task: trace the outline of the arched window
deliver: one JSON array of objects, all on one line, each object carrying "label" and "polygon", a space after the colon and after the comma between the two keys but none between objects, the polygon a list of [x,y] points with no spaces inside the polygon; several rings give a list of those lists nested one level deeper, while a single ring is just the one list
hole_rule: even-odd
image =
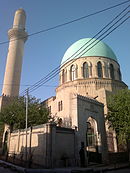
[{"label": "arched window", "polygon": [[103,77],[102,69],[102,65],[100,61],[97,63],[97,69],[98,77]]},{"label": "arched window", "polygon": [[112,79],[116,78],[114,76],[114,69],[113,64],[110,64],[110,75],[111,79]]},{"label": "arched window", "polygon": [[70,71],[70,78],[72,81],[76,79],[76,69],[74,65],[72,65]]},{"label": "arched window", "polygon": [[86,61],[83,65],[83,76],[84,78],[88,78],[89,76],[89,67],[87,62]]},{"label": "arched window", "polygon": [[118,73],[119,79],[121,82],[122,78],[120,68],[118,68]]}]

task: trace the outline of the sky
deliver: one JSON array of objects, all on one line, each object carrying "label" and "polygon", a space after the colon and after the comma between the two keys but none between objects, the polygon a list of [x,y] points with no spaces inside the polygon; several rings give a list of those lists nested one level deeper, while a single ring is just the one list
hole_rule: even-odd
[{"label": "sky", "polygon": [[[130,4],[130,3],[125,3],[125,4],[112,9],[90,17],[81,20],[65,26],[29,37],[25,44],[22,71],[21,78],[21,82],[20,93],[26,89],[30,85],[32,85],[51,72],[55,68],[60,65],[62,59],[66,51],[72,44],[80,39],[85,38],[91,38],[98,32],[120,12],[126,7]],[[26,23],[26,31],[30,34],[73,20],[115,5],[123,2],[126,0],[59,0],[0,0],[0,43],[8,40],[7,32],[12,26],[13,22],[14,14],[17,9],[22,8],[25,10],[27,18]],[[103,41],[110,46],[116,55],[121,68],[123,80],[130,88],[130,23],[128,19],[127,21],[113,32],[107,37]],[[59,82],[59,76],[56,77],[30,94],[35,97],[44,100],[54,95],[56,86],[58,86]],[[7,51],[8,49],[8,44],[0,44],[0,89],[1,91],[3,81],[6,62]]]}]

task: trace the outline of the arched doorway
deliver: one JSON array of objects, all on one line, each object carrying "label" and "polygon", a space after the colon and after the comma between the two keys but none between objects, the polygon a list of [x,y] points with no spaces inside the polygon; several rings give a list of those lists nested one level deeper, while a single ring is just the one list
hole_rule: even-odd
[{"label": "arched doorway", "polygon": [[95,163],[101,163],[102,158],[101,157],[101,153],[100,153],[98,148],[99,146],[99,138],[97,126],[97,123],[95,119],[91,117],[89,117],[87,121],[86,139],[86,148],[88,160],[88,163],[92,162]]},{"label": "arched doorway", "polygon": [[87,122],[87,126],[86,139],[86,143],[89,151],[95,151],[96,141],[96,135],[94,131],[94,127],[92,126],[90,122]]},{"label": "arched doorway", "polygon": [[8,131],[5,132],[5,133],[3,145],[3,150],[2,154],[5,155],[7,154],[7,148],[8,136]]}]

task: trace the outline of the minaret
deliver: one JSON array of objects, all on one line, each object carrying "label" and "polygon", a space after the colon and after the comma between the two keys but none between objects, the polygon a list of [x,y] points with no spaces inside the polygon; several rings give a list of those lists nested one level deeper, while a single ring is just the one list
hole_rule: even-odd
[{"label": "minaret", "polygon": [[7,58],[5,73],[3,86],[2,95],[5,96],[10,96],[10,97],[14,96],[18,96],[19,94],[20,81],[21,75],[22,63],[24,47],[24,44],[27,39],[27,34],[25,31],[25,27],[26,15],[24,10],[22,9],[18,9],[15,13],[13,25],[12,30],[11,28],[8,32],[9,41],[9,46]]}]

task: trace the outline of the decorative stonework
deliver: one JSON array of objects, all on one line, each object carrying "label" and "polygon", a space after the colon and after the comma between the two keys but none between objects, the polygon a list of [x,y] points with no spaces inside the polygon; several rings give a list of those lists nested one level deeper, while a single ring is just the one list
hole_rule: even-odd
[{"label": "decorative stonework", "polygon": [[9,40],[13,41],[11,40],[15,39],[14,40],[16,39],[17,40],[21,39],[25,41],[24,42],[26,41],[28,36],[27,32],[23,31],[24,30],[20,30],[13,28],[9,30],[8,33]]},{"label": "decorative stonework", "polygon": [[[121,80],[119,72],[120,71],[120,67],[117,61],[113,60],[109,58],[103,57],[83,57],[81,58],[75,59],[70,61],[62,66],[61,65],[61,69],[60,76],[61,76],[60,80],[60,84],[67,83],[65,82],[71,81],[71,70],[70,70],[72,65],[74,65],[76,68],[75,76],[76,76],[75,80],[82,79],[95,78],[99,78],[99,76],[98,75],[98,68],[97,63],[100,62],[102,66],[102,77],[100,77],[102,79],[111,79],[110,66],[111,65],[115,68],[113,70],[114,75],[114,79],[119,81]],[[86,78],[83,77],[83,64],[86,63],[88,64],[88,68],[89,76]],[[63,70],[67,72],[67,80],[63,82],[62,78],[64,78],[62,72]]]},{"label": "decorative stonework", "polygon": [[62,90],[63,89],[73,87],[71,88],[76,87],[80,87],[78,86],[86,87],[90,87],[94,84],[95,89],[97,90],[101,88],[105,88],[109,90],[110,87],[114,87],[115,89],[119,88],[119,89],[123,88],[122,89],[127,87],[127,86],[124,82],[116,80],[106,79],[88,78],[90,79],[81,79],[73,81],[70,81],[63,84],[56,88],[57,93],[58,92]]}]

